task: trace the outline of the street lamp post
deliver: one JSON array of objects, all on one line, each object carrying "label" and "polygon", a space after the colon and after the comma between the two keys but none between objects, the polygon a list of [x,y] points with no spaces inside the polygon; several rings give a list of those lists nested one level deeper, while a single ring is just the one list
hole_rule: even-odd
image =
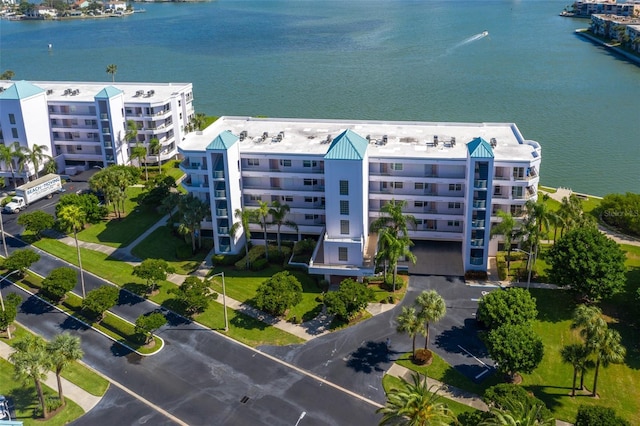
[{"label": "street lamp post", "polygon": [[532,265],[530,265],[531,257],[531,253],[514,247],[513,251],[517,251],[525,253],[528,256],[527,261],[528,274],[527,283],[527,290],[529,290],[531,278],[532,269]]},{"label": "street lamp post", "polygon": [[305,417],[306,413],[306,411],[303,411],[300,415],[296,423],[295,422],[295,426],[298,426],[301,420]]},{"label": "street lamp post", "polygon": [[227,312],[226,295],[226,290],[224,272],[222,272],[211,275],[212,279],[213,278],[217,276],[221,276],[222,278],[223,299],[224,315],[225,327],[224,332],[228,332],[229,329]]},{"label": "street lamp post", "polygon": [[2,243],[4,250],[4,255],[6,259],[8,256],[8,250],[6,244],[5,234],[4,230],[3,221],[2,212],[0,212],[0,231],[2,235]]},{"label": "street lamp post", "polygon": [[[3,314],[5,312],[5,308],[4,301],[2,295],[2,287],[1,285],[3,281],[12,275],[21,271],[17,270],[14,270],[0,279],[0,306],[2,310]],[[8,339],[11,339],[11,334],[9,324],[7,327],[7,335]]]}]

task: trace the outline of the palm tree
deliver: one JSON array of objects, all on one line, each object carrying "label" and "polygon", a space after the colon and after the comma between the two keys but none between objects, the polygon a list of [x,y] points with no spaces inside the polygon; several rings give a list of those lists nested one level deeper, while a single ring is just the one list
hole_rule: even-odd
[{"label": "palm tree", "polygon": [[608,327],[606,322],[602,317],[602,312],[597,306],[579,305],[574,312],[571,325],[571,329],[580,329],[580,335],[585,340],[585,344],[589,351],[591,352],[596,350],[599,341],[601,341]]},{"label": "palm tree", "polygon": [[415,357],[416,349],[416,338],[418,333],[423,333],[424,327],[424,322],[419,318],[415,307],[403,307],[401,314],[397,318],[397,332],[406,333],[412,338],[412,351],[413,357]]},{"label": "palm tree", "polygon": [[562,237],[565,230],[569,231],[579,222],[582,215],[582,204],[579,198],[573,194],[568,197],[563,197],[560,208],[557,212],[557,216],[559,217],[561,226],[560,237]]},{"label": "palm tree", "polygon": [[532,397],[523,401],[512,399],[508,399],[503,403],[501,407],[493,407],[490,409],[491,417],[484,419],[478,426],[555,426],[556,421],[549,413],[547,417],[543,417],[547,412],[543,403],[538,401],[534,402]]},{"label": "palm tree", "polygon": [[0,144],[0,159],[10,171],[14,187],[16,187],[15,172],[13,165],[14,151],[15,143],[8,145]]},{"label": "palm tree", "polygon": [[555,213],[549,209],[545,201],[549,198],[546,194],[535,201],[529,199],[525,204],[525,209],[526,215],[524,223],[523,236],[526,236],[530,244],[530,252],[532,255],[532,260],[529,264],[529,270],[532,270],[536,262],[540,242],[545,236],[549,229],[550,224]]},{"label": "palm tree", "polygon": [[621,343],[621,335],[615,330],[607,329],[602,337],[599,341],[595,350],[596,360],[592,395],[594,398],[597,394],[597,384],[600,365],[604,368],[608,367],[611,364],[618,364],[623,362],[626,355],[626,349]]},{"label": "palm tree", "polygon": [[45,379],[47,373],[50,369],[51,365],[51,361],[48,353],[46,349],[46,342],[43,338],[30,334],[28,334],[14,345],[16,350],[8,358],[14,365],[16,379],[21,379],[25,380],[29,379],[33,380],[36,388],[38,397],[43,413],[43,417],[47,417],[48,413],[41,381]]},{"label": "palm tree", "polygon": [[[135,147],[131,149],[131,158],[137,160],[138,166],[139,168],[143,168],[142,167],[143,160],[145,160],[147,155],[147,151],[144,146],[137,143]],[[145,180],[148,181],[148,174],[147,163],[148,162],[144,161],[145,165]]]},{"label": "palm tree", "polygon": [[444,300],[435,290],[427,290],[429,291],[424,291],[417,297],[416,302],[421,309],[417,316],[425,323],[424,331],[425,339],[425,349],[428,349],[429,331],[430,322],[436,322],[442,319],[446,313],[446,305]]},{"label": "palm tree", "polygon": [[371,223],[370,228],[371,232],[377,233],[384,228],[391,228],[396,236],[408,236],[408,227],[416,228],[416,220],[414,216],[403,214],[403,210],[407,204],[406,200],[396,201],[392,199],[390,202],[385,204],[380,210],[384,215],[379,217]]},{"label": "palm tree", "polygon": [[281,252],[281,227],[286,226],[298,231],[298,225],[294,222],[285,219],[290,210],[289,205],[285,204],[281,204],[276,200],[271,203],[271,207],[269,211],[273,220],[272,224],[277,225],[277,239],[278,251]]},{"label": "palm tree", "polygon": [[160,175],[161,171],[161,163],[159,153],[160,153],[161,145],[158,139],[154,137],[150,139],[149,144],[148,146],[150,155],[152,155],[156,156],[158,169],[158,172]]},{"label": "palm tree", "polygon": [[581,377],[581,390],[583,385],[584,373],[593,363],[588,358],[591,352],[586,345],[580,344],[571,344],[563,347],[560,352],[562,360],[562,362],[572,365],[573,369],[573,373],[572,392],[571,396],[574,397],[575,395],[577,375],[580,371]]},{"label": "palm tree", "polygon": [[[393,270],[393,279],[392,277],[393,292],[396,292],[397,272],[398,262],[401,257],[406,257],[415,264],[417,260],[414,254],[410,252],[409,247],[414,244],[407,236],[399,238],[394,236],[389,228],[384,228],[380,235],[380,245],[381,249],[378,254],[378,258],[382,257],[388,260],[390,268]],[[385,280],[386,278],[386,271],[385,273]]]},{"label": "palm tree", "polygon": [[494,226],[491,230],[491,236],[498,235],[502,235],[504,238],[504,243],[506,248],[507,254],[507,267],[508,275],[510,272],[510,259],[512,242],[515,236],[514,232],[516,227],[516,222],[512,215],[500,209],[497,214],[501,221]]},{"label": "palm tree", "polygon": [[178,205],[180,196],[178,192],[170,192],[167,196],[163,198],[159,207],[160,211],[164,214],[169,214],[169,220],[173,223],[173,219],[172,215],[174,208]]},{"label": "palm tree", "polygon": [[[196,251],[196,246],[195,233],[199,230],[201,222],[206,216],[208,209],[208,205],[196,197],[191,194],[189,194],[180,198],[179,205],[182,223],[190,231],[192,244],[192,250],[194,254]],[[198,233],[199,241],[199,246],[201,246],[201,233]]]},{"label": "palm tree", "polygon": [[138,128],[136,122],[133,120],[127,120],[126,122],[126,126],[125,139],[128,144],[130,144],[136,140],[138,133]]},{"label": "palm tree", "polygon": [[268,262],[268,249],[267,226],[267,220],[269,213],[269,204],[263,201],[258,201],[259,207],[255,210],[256,218],[259,222],[264,234],[265,256]]},{"label": "palm tree", "polygon": [[43,153],[49,149],[46,145],[39,145],[35,144],[31,149],[25,147],[24,153],[25,159],[29,161],[34,167],[34,172],[36,179],[38,178],[40,165],[42,164],[45,159],[49,158],[49,156]]},{"label": "palm tree", "polygon": [[69,334],[70,333],[63,333],[58,335],[57,335],[55,339],[49,343],[47,348],[51,357],[51,361],[55,370],[57,380],[59,399],[64,406],[65,404],[61,380],[61,373],[63,369],[74,361],[82,359],[84,355],[80,345],[80,338]]},{"label": "palm tree", "polygon": [[82,298],[86,298],[84,277],[80,250],[77,237],[77,234],[79,230],[83,229],[86,222],[86,214],[82,208],[76,205],[65,205],[60,210],[58,214],[58,220],[63,229],[69,230],[73,231],[76,247],[81,280]]},{"label": "palm tree", "polygon": [[379,425],[398,424],[422,426],[431,425],[449,425],[456,421],[456,416],[447,406],[439,401],[439,397],[437,390],[432,392],[432,389],[428,388],[426,380],[422,380],[418,372],[412,375],[412,383],[403,380],[399,387],[390,389],[387,395],[387,400],[385,406],[378,409],[377,413],[384,414]]},{"label": "palm tree", "polygon": [[108,64],[106,68],[106,73],[111,75],[112,77],[112,82],[115,82],[115,75],[117,72],[117,65],[115,64]]},{"label": "palm tree", "polygon": [[229,231],[231,236],[235,238],[238,232],[242,229],[244,233],[245,237],[245,252],[246,266],[247,270],[250,266],[248,252],[249,248],[249,244],[251,237],[251,233],[249,225],[255,215],[255,211],[250,209],[236,209],[234,213],[234,217],[239,220],[233,224]]}]

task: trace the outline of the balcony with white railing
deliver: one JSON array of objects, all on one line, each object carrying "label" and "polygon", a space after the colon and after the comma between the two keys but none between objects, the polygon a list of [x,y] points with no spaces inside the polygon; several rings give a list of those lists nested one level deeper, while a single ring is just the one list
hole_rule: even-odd
[{"label": "balcony with white railing", "polygon": [[473,208],[476,209],[486,209],[486,200],[474,200],[473,203]]},{"label": "balcony with white railing", "polygon": [[227,227],[219,227],[218,229],[218,233],[224,235],[228,235],[229,233],[229,228]]},{"label": "balcony with white railing", "polygon": [[481,257],[470,257],[470,264],[475,265],[483,265],[484,261],[485,260]]},{"label": "balcony with white railing", "polygon": [[484,239],[480,238],[474,238],[476,239],[471,239],[471,246],[474,247],[483,247],[484,245]]},{"label": "balcony with white railing", "polygon": [[487,187],[487,180],[485,179],[475,179],[474,182],[474,188],[479,189],[486,189]]},{"label": "balcony with white railing", "polygon": [[224,170],[215,170],[214,172],[213,170],[213,175],[214,179],[224,179],[225,177],[225,175]]},{"label": "balcony with white railing", "polygon": [[228,210],[225,208],[217,208],[216,211],[216,215],[219,217],[227,217],[228,215]]},{"label": "balcony with white railing", "polygon": [[471,221],[472,227],[472,228],[479,229],[481,229],[485,227],[485,219],[474,219]]},{"label": "balcony with white railing", "polygon": [[226,191],[223,189],[217,189],[215,190],[214,191],[214,197],[217,198],[226,198]]}]

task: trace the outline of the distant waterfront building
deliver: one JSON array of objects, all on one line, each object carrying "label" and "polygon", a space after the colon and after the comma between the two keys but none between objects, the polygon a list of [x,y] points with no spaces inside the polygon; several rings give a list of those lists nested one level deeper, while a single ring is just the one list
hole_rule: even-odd
[{"label": "distant waterfront building", "polygon": [[640,24],[638,25],[627,25],[627,33],[629,36],[630,46],[635,52],[640,54]]},{"label": "distant waterfront building", "polygon": [[[177,155],[177,142],[185,136],[188,125],[194,114],[192,83],[113,83],[109,84],[93,82],[50,82],[0,81],[0,143],[6,145],[18,142],[21,147],[32,149],[34,145],[45,145],[48,149],[45,153],[53,157],[58,165],[58,171],[75,167],[82,170],[95,166],[105,167],[114,164],[130,164],[129,149],[138,143],[146,147],[154,137],[160,141],[160,153],[146,158],[150,162],[165,161]],[[136,140],[129,147],[125,138],[128,120],[133,120],[137,128]],[[17,177],[26,180],[36,172],[29,163],[21,173],[14,158],[13,167]],[[10,167],[6,164],[1,165],[0,176],[7,178],[11,176]]]},{"label": "distant waterfront building", "polygon": [[634,0],[623,2],[618,2],[615,0],[598,0],[592,1],[589,0],[585,1],[577,1],[573,3],[571,11],[577,15],[577,16],[588,17],[594,14],[604,14],[634,17],[640,17],[640,1]]},{"label": "distant waterfront building", "polygon": [[640,25],[640,17],[629,17],[607,14],[593,14],[591,17],[591,21],[590,30],[595,34],[609,39],[616,40],[620,39],[620,33],[623,32],[630,36],[627,27],[631,25]]},{"label": "distant waterfront building", "polygon": [[[460,271],[487,271],[489,256],[497,252],[498,240],[490,237],[491,226],[499,220],[497,213],[503,211],[521,218],[526,200],[536,200],[541,161],[541,148],[539,143],[524,138],[514,123],[447,123],[285,119],[270,119],[247,117],[222,117],[202,132],[190,133],[178,146],[184,159],[179,166],[187,175],[182,184],[187,191],[210,205],[212,214],[202,224],[203,233],[213,237],[216,253],[239,253],[245,243],[245,234],[230,235],[230,229],[238,220],[234,214],[238,209],[256,208],[260,202],[287,204],[291,209],[286,219],[298,224],[298,231],[284,226],[280,229],[285,241],[311,237],[319,240],[309,265],[309,272],[327,277],[373,275],[378,236],[369,233],[369,224],[381,215],[381,208],[392,200],[408,202],[405,213],[415,216],[418,228],[409,232],[413,241],[453,242],[459,249]],[[263,233],[258,224],[251,224],[252,239],[263,239]],[[268,225],[268,239],[276,240],[277,225]]]}]

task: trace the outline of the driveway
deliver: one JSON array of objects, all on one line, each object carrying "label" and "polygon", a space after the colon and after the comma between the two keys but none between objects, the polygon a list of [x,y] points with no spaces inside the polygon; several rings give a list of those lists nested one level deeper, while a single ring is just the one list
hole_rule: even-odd
[{"label": "driveway", "polygon": [[438,241],[422,241],[416,240],[411,248],[411,252],[418,258],[415,264],[408,262],[409,272],[414,275],[429,275],[459,277],[464,277],[464,267],[462,259],[462,245],[460,242]]}]

